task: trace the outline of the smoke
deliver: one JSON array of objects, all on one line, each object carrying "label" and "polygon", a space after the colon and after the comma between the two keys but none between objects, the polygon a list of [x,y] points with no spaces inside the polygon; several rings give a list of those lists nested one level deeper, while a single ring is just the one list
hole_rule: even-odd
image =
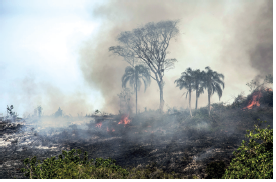
[{"label": "smoke", "polygon": [[[24,111],[24,116],[33,115],[36,108],[40,105],[42,108],[42,115],[52,115],[57,111],[59,107],[63,110],[63,115],[70,115],[72,116],[89,114],[94,111],[94,103],[90,96],[86,92],[78,91],[73,93],[65,94],[59,88],[55,86],[50,83],[44,82],[39,82],[37,83],[33,77],[26,77],[23,81],[18,83],[21,90],[21,94],[16,94],[12,100],[18,103],[22,103],[19,108],[15,106],[14,111]],[[97,98],[95,101],[97,102]]]},{"label": "smoke", "polygon": [[[124,61],[122,57],[115,56],[108,52],[108,47],[118,45],[116,38],[122,31],[130,31],[149,22],[156,22],[164,20],[180,20],[179,27],[180,33],[176,38],[171,40],[168,50],[171,53],[166,58],[175,58],[179,61],[175,64],[175,69],[165,72],[164,80],[165,84],[164,91],[165,109],[169,107],[187,108],[188,104],[188,100],[183,96],[184,90],[180,90],[175,86],[174,82],[186,68],[199,69],[203,70],[206,66],[210,66],[213,70],[225,75],[225,87],[221,101],[227,102],[232,96],[248,90],[246,83],[259,75],[263,76],[272,72],[272,1],[176,1],[162,1],[158,0],[148,1],[137,1],[119,0],[117,1],[111,1],[94,9],[91,15],[101,20],[102,24],[96,36],[85,42],[80,51],[80,58],[79,63],[85,79],[92,88],[100,91],[104,97],[105,103],[103,109],[106,112],[118,113],[119,109],[119,97],[117,96],[121,91],[121,77],[123,76],[125,67],[129,65]],[[142,87],[138,95],[138,110],[143,111],[145,107],[153,109],[157,109],[159,105],[159,90],[156,83],[153,79],[150,86],[144,94]],[[201,107],[207,105],[207,92],[199,98],[198,106]],[[215,95],[211,98],[211,102],[218,102],[218,96]],[[193,93],[192,98],[192,107],[194,107],[195,99]]]},{"label": "smoke", "polygon": [[224,56],[220,58],[225,61],[225,66],[231,66],[228,72],[231,72],[235,79],[245,82],[248,82],[253,79],[257,79],[259,81],[264,78],[268,74],[273,74],[273,68],[272,70],[273,62],[273,0],[266,0],[264,1],[245,1],[244,5],[238,9],[237,14],[231,18],[226,19],[226,23],[227,27],[233,30],[233,38],[228,40],[222,52]]}]

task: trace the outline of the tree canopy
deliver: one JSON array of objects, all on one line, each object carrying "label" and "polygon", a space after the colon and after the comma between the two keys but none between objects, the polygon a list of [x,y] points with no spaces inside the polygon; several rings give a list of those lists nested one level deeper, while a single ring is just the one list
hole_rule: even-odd
[{"label": "tree canopy", "polygon": [[155,23],[151,22],[142,27],[134,29],[131,31],[127,31],[123,32],[118,36],[117,40],[119,41],[120,45],[110,47],[109,50],[115,54],[123,57],[130,65],[134,66],[138,63],[147,65],[154,75],[150,75],[157,83],[159,87],[160,93],[160,109],[162,112],[164,103],[163,96],[163,89],[164,83],[163,81],[164,71],[170,69],[174,68],[174,63],[178,60],[174,59],[166,59],[167,53],[168,55],[167,49],[169,45],[170,40],[174,37],[179,33],[177,26],[178,20],[174,21],[162,21]]}]

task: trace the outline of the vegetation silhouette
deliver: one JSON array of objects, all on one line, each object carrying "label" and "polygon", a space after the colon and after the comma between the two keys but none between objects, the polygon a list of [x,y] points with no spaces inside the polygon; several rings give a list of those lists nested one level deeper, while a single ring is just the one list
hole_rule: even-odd
[{"label": "vegetation silhouette", "polygon": [[209,67],[205,67],[206,72],[204,72],[203,81],[203,86],[206,90],[207,88],[208,96],[208,103],[209,117],[210,115],[211,107],[210,103],[210,99],[212,95],[216,92],[218,94],[219,98],[220,99],[222,95],[222,91],[221,86],[222,86],[224,90],[224,82],[220,79],[224,79],[224,75],[222,74],[220,74],[215,71],[214,71]]},{"label": "vegetation silhouette", "polygon": [[[189,94],[189,105],[190,115],[192,118],[191,103],[191,92],[192,92],[194,88],[193,85],[194,79],[193,75],[192,71],[193,72],[191,68],[187,68],[186,71],[187,72],[183,72],[180,78],[176,80],[175,81],[176,85],[177,83],[176,87],[179,87],[181,91],[182,88],[186,88],[188,91],[186,93],[186,99],[188,94]],[[184,92],[183,96],[185,94]]]},{"label": "vegetation silhouette", "polygon": [[141,79],[142,79],[144,83],[145,89],[144,91],[146,91],[147,87],[150,83],[150,72],[148,68],[142,65],[136,65],[134,68],[129,66],[125,68],[125,73],[122,78],[122,87],[125,88],[128,81],[129,83],[129,84],[133,86],[136,94],[136,115],[137,113],[137,91],[139,91],[142,84]]},{"label": "vegetation silhouette", "polygon": [[168,70],[174,68],[174,63],[178,60],[174,59],[167,59],[166,57],[168,53],[167,49],[169,45],[171,39],[176,36],[179,32],[177,25],[179,21],[178,20],[174,21],[162,21],[155,23],[151,22],[142,27],[131,30],[133,31],[128,31],[122,32],[117,39],[121,45],[109,47],[109,51],[115,54],[123,57],[130,65],[134,66],[134,63],[137,62],[144,64],[149,67],[149,68],[154,75],[150,77],[157,82],[159,88],[160,94],[160,107],[159,105],[160,112],[163,112],[164,101],[163,96],[163,91],[164,83],[163,79],[165,70]]}]

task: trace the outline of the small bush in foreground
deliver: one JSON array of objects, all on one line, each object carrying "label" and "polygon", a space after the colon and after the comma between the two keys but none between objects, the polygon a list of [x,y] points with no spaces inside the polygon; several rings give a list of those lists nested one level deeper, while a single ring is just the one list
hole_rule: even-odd
[{"label": "small bush in foreground", "polygon": [[[245,141],[243,141],[241,146],[234,152],[235,158],[231,162],[223,177],[225,179],[272,179],[273,177],[273,129],[267,129],[271,126],[269,126],[265,129],[261,129],[255,124],[255,131],[246,131],[250,134],[246,134],[246,137],[251,138],[246,146]],[[255,141],[263,141],[261,143]]]},{"label": "small bush in foreground", "polygon": [[124,169],[119,166],[115,165],[115,160],[98,158],[94,161],[93,159],[88,162],[87,152],[84,153],[84,157],[82,160],[80,157],[81,152],[79,149],[77,152],[77,155],[74,155],[77,151],[74,149],[68,152],[62,151],[63,155],[59,155],[59,158],[57,159],[54,157],[45,159],[42,163],[34,157],[31,159],[28,158],[23,161],[26,167],[21,170],[26,173],[24,175],[32,179],[79,179],[98,178],[102,178],[106,179],[111,178],[125,178],[128,174],[127,170]]},{"label": "small bush in foreground", "polygon": [[32,179],[169,179],[180,178],[180,176],[175,174],[169,174],[165,173],[156,166],[156,164],[151,164],[144,168],[139,168],[125,169],[115,164],[115,160],[98,158],[94,161],[93,159],[89,161],[88,160],[87,152],[84,153],[84,157],[85,158],[81,159],[81,152],[82,151],[78,150],[75,156],[76,150],[74,149],[68,152],[62,151],[63,155],[59,155],[58,160],[54,157],[45,159],[42,163],[34,157],[31,159],[28,158],[23,161],[26,167],[21,170],[26,173],[24,175]]}]

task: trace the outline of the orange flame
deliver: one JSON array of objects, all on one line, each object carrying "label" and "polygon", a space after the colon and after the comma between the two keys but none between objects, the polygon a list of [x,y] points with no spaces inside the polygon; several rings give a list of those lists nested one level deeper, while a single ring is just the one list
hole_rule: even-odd
[{"label": "orange flame", "polygon": [[111,132],[110,131],[114,132],[115,130],[116,129],[109,130],[107,126],[107,132]]},{"label": "orange flame", "polygon": [[260,99],[262,95],[260,91],[258,92],[257,92],[253,94],[253,98],[251,102],[252,103],[248,103],[250,104],[242,109],[252,109],[254,105],[259,106],[260,106],[259,99]]},{"label": "orange flame", "polygon": [[129,119],[128,118],[128,114],[127,116],[123,116],[123,117],[118,124],[125,124],[123,125],[129,124],[131,120]]},{"label": "orange flame", "polygon": [[266,91],[272,91],[272,89],[271,88],[267,88]]},{"label": "orange flame", "polygon": [[98,124],[97,122],[96,127],[101,128],[102,124],[101,122],[99,123]]}]

